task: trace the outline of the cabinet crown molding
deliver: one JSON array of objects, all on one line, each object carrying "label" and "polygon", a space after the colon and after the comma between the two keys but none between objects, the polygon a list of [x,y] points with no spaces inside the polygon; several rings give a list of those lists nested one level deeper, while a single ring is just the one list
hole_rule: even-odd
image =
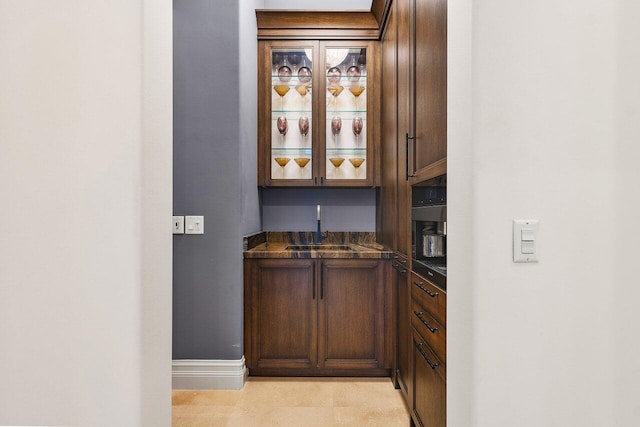
[{"label": "cabinet crown molding", "polygon": [[347,40],[351,39],[368,40],[379,40],[381,32],[391,0],[374,0],[370,11],[362,10],[275,10],[257,9],[256,14],[258,34],[258,40],[281,39],[336,39]]}]

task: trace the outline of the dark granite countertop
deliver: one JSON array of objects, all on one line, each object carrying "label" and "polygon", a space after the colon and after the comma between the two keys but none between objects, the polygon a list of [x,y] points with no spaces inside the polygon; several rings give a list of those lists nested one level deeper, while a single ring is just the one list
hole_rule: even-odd
[{"label": "dark granite countertop", "polygon": [[[333,232],[323,233],[326,237],[321,244],[325,246],[335,246],[332,248],[293,250],[286,248],[293,245],[314,245],[316,232],[261,232],[244,238],[244,259],[267,258],[298,259],[329,258],[358,259],[386,259],[392,257],[394,252],[375,242],[375,232]],[[338,245],[343,248],[334,248]]]}]

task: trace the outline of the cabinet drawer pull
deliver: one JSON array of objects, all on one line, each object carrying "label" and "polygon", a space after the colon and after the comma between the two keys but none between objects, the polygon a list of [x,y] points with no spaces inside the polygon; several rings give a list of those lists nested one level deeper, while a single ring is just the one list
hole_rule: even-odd
[{"label": "cabinet drawer pull", "polygon": [[406,274],[407,272],[407,270],[402,266],[398,264],[394,263],[393,265],[392,263],[393,268],[399,272],[401,274]]},{"label": "cabinet drawer pull", "polygon": [[437,328],[432,326],[424,319],[423,314],[425,313],[421,312],[414,311],[414,313],[418,319],[433,333],[437,333],[435,332],[439,329]]},{"label": "cabinet drawer pull", "polygon": [[425,360],[434,371],[439,365],[438,363],[431,362],[422,347],[423,347],[423,343],[415,343],[416,348],[417,348]]},{"label": "cabinet drawer pull", "polygon": [[423,282],[414,282],[414,284],[426,293],[431,297],[434,298],[438,296],[438,294],[436,291],[435,293],[430,291],[430,290],[425,287]]}]

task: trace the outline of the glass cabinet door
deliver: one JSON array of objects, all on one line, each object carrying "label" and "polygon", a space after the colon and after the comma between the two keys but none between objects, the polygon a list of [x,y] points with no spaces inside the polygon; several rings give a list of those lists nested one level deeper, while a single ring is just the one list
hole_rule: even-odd
[{"label": "glass cabinet door", "polygon": [[367,146],[367,49],[363,47],[324,47],[323,52],[326,93],[325,122],[325,177],[327,181],[336,180],[368,180]]},{"label": "glass cabinet door", "polygon": [[313,47],[295,47],[279,48],[273,47],[271,51],[271,143],[270,176],[271,180],[313,180],[313,157],[312,142],[313,116],[312,112],[313,98],[312,91],[313,71]]}]

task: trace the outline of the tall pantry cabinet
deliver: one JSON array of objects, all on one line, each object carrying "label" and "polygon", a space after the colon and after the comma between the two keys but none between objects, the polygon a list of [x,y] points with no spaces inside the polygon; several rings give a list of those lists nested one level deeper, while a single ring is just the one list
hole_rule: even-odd
[{"label": "tall pantry cabinet", "polygon": [[[396,357],[394,367],[394,382],[402,391],[411,411],[412,425],[445,427],[446,421],[446,293],[435,288],[411,271],[411,186],[447,172],[446,120],[447,0],[392,0],[386,2],[387,11],[381,35],[382,102],[381,106],[382,122],[381,136],[382,168],[379,207],[378,233],[380,241],[395,250],[393,283],[396,299]],[[429,306],[435,300],[429,295],[435,295],[440,304]]]}]

